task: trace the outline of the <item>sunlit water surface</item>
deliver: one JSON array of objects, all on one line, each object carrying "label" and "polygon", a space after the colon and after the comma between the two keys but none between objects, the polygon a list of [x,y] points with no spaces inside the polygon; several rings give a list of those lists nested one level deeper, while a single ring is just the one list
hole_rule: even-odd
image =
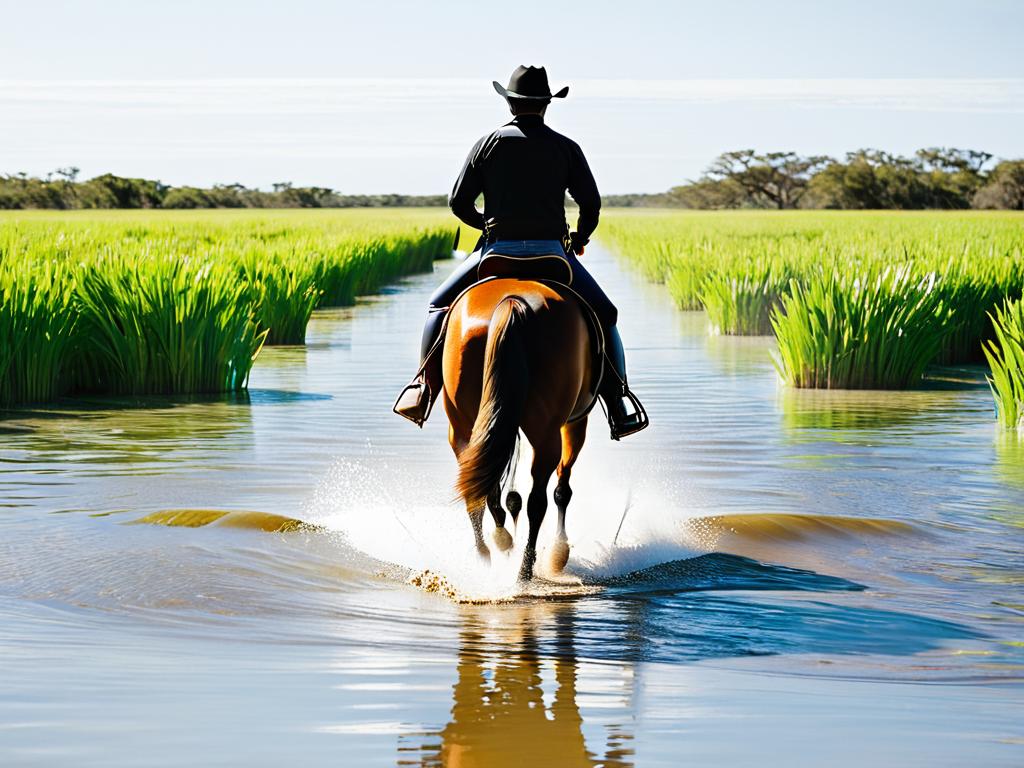
[{"label": "sunlit water surface", "polygon": [[[577,471],[568,521],[574,584],[516,589],[514,560],[496,556],[490,568],[475,560],[466,515],[451,499],[454,468],[440,411],[422,432],[389,413],[393,397],[412,371],[426,296],[453,262],[349,309],[316,313],[304,347],[265,349],[254,370],[248,397],[206,400],[89,402],[5,414],[0,428],[0,765],[190,765],[778,765],[1024,765],[1024,557],[1024,448],[998,436],[980,370],[947,370],[925,391],[894,393],[791,392],[779,387],[770,360],[771,340],[710,337],[702,313],[676,313],[664,291],[625,272],[597,246],[585,258],[620,306],[634,385],[652,414],[650,430],[615,445],[598,415]],[[430,570],[458,600],[410,586],[409,578]]]}]

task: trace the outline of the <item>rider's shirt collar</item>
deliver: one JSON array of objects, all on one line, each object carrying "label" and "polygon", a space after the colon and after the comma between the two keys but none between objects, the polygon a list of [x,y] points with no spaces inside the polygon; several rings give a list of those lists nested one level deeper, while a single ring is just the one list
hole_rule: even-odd
[{"label": "rider's shirt collar", "polygon": [[510,123],[510,124],[519,125],[530,125],[543,124],[544,120],[544,116],[537,114],[525,114],[521,115],[516,115]]}]

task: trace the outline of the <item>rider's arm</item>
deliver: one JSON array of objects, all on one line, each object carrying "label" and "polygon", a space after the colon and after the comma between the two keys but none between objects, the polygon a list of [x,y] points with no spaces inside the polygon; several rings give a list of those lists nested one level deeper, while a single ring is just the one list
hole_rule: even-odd
[{"label": "rider's arm", "polygon": [[598,225],[601,200],[595,180],[584,155],[580,147],[573,142],[572,148],[569,177],[568,192],[579,207],[579,215],[573,241],[574,247],[581,248],[587,244],[591,235]]},{"label": "rider's arm", "polygon": [[486,227],[483,213],[476,208],[475,201],[483,189],[482,177],[477,164],[477,157],[483,139],[472,148],[456,181],[448,200],[451,211],[462,221],[470,226],[482,230]]}]

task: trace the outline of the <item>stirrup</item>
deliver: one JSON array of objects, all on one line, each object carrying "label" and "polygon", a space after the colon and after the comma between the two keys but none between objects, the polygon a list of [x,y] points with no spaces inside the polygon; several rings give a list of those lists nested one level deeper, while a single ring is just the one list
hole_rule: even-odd
[{"label": "stirrup", "polygon": [[636,396],[627,386],[623,385],[623,391],[617,397],[621,399],[628,400],[635,412],[631,414],[624,414],[625,418],[621,422],[617,422],[612,414],[613,407],[608,403],[607,415],[610,429],[610,435],[612,440],[618,441],[622,438],[641,431],[649,426],[649,419],[646,411],[642,404]]},{"label": "stirrup", "polygon": [[430,388],[426,381],[423,377],[419,376],[402,390],[393,407],[393,412],[412,422],[422,429],[432,410],[434,399],[431,395]]}]

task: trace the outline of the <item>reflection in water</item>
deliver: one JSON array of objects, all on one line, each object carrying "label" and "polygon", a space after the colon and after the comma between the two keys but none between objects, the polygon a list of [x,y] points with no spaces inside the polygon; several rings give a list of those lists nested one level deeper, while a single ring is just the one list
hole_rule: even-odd
[{"label": "reflection in water", "polygon": [[[504,610],[489,623],[477,610],[464,617],[450,721],[442,730],[401,738],[399,765],[446,766],[456,768],[517,766],[610,767],[634,765],[630,723],[634,694],[635,673],[631,665],[592,665],[595,680],[584,680],[574,647],[575,607],[570,603],[534,603]],[[586,743],[581,702],[585,698],[606,715],[600,729],[604,737],[600,743]],[[558,650],[553,654],[544,654],[541,638]]]},{"label": "reflection in water", "polygon": [[[999,430],[996,437],[997,474],[1002,481],[1009,485],[1024,490],[1024,433],[1016,430]],[[1019,507],[1015,511],[1024,513]],[[1017,523],[1024,524],[1024,519]]]},{"label": "reflection in water", "polygon": [[[1024,433],[1018,430],[1004,430],[1000,429],[996,438],[996,462],[995,473],[999,479],[1009,487],[1018,490],[1024,489]],[[981,577],[997,583],[1002,583],[1017,586],[1024,583],[1024,562],[1018,561],[1008,567],[995,564],[977,565],[975,572],[980,573]],[[999,502],[990,514],[995,521],[1019,529],[1024,528],[1024,507],[1018,504]]]},{"label": "reflection in water", "polygon": [[[283,346],[264,347],[258,359],[258,363],[263,371],[273,372],[277,389],[288,391],[301,392],[308,378],[307,374],[309,364],[308,359],[312,351],[305,345]],[[250,386],[254,388],[255,382],[251,382]]]},{"label": "reflection in water", "polygon": [[[397,748],[399,765],[467,767],[538,766],[632,766],[635,761],[635,717],[641,665],[652,662],[673,664],[716,659],[786,655],[795,658],[856,656],[905,657],[941,648],[951,640],[975,640],[977,633],[956,624],[911,614],[830,602],[786,599],[781,592],[762,600],[740,594],[728,598],[718,590],[814,589],[820,592],[856,593],[860,586],[836,578],[721,556],[710,556],[685,563],[668,564],[614,580],[604,592],[581,599],[502,605],[460,607],[459,649],[449,719],[443,727],[400,731]],[[663,715],[678,723],[694,713],[682,701],[663,704]],[[921,675],[949,676],[956,673],[936,658]],[[855,667],[862,676],[866,667],[861,660]]]},{"label": "reflection in water", "polygon": [[725,376],[735,377],[773,372],[771,354],[776,345],[774,337],[720,335],[709,332],[705,312],[695,313],[699,317],[705,337],[704,348],[710,361],[714,363],[718,371]]},{"label": "reflection in water", "polygon": [[893,428],[913,426],[915,422],[954,407],[957,399],[957,392],[912,391],[882,392],[870,390],[813,390],[781,387],[778,398],[784,427],[790,430],[821,430],[823,438],[844,441],[851,439],[851,435],[842,433],[849,430],[869,430],[886,429],[891,435]]},{"label": "reflection in water", "polygon": [[68,400],[57,406],[0,412],[4,429],[10,436],[4,443],[2,461],[39,463],[53,460],[61,465],[128,464],[184,460],[189,457],[175,451],[193,452],[197,444],[208,443],[209,447],[238,450],[240,443],[224,439],[248,434],[252,418],[252,400],[248,392],[227,394],[163,397],[88,398]]}]

